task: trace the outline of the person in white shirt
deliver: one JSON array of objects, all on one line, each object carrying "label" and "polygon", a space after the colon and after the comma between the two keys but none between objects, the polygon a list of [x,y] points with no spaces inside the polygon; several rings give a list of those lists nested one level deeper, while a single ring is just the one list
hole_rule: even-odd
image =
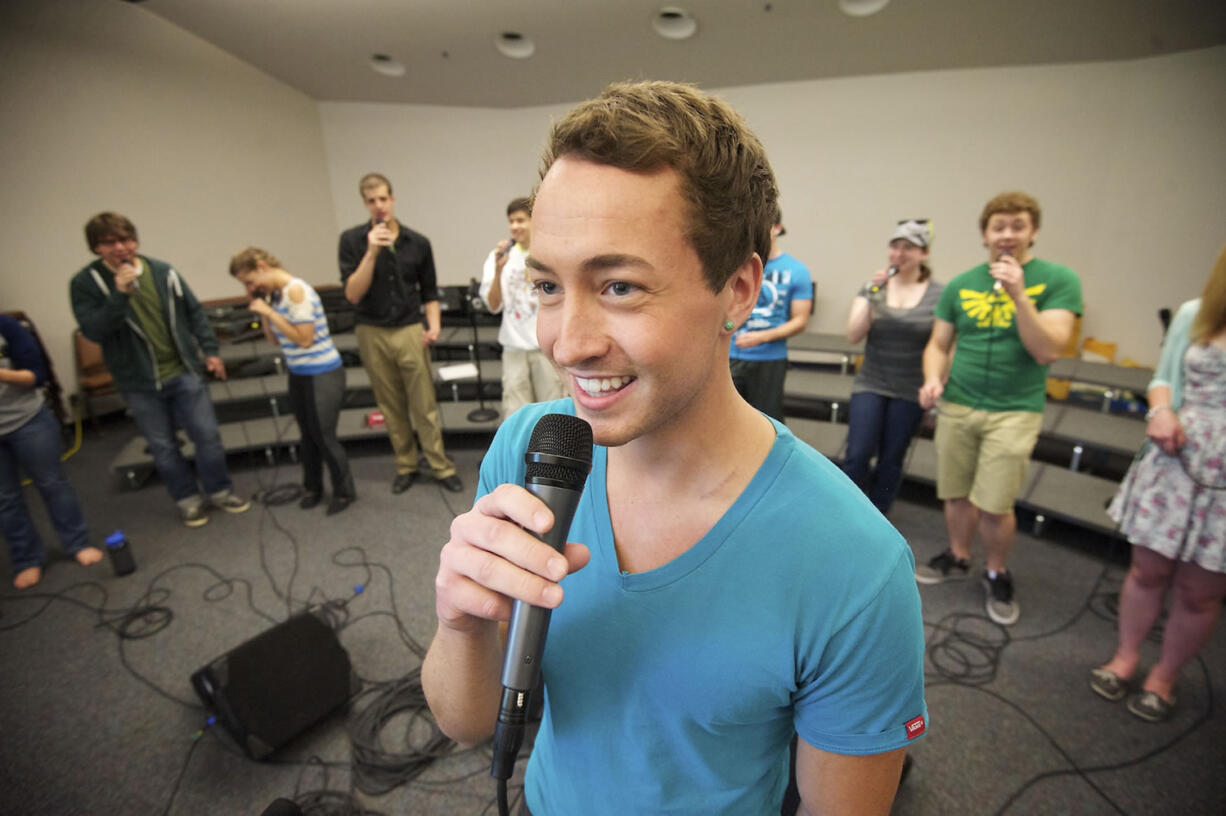
[{"label": "person in white shirt", "polygon": [[515,198],[507,205],[507,215],[511,238],[498,243],[486,259],[479,294],[482,301],[491,313],[503,315],[498,339],[502,347],[502,419],[507,418],[525,404],[553,400],[565,396],[563,385],[555,369],[541,352],[536,333],[538,304],[537,295],[526,267],[531,231],[531,204],[528,198]]}]

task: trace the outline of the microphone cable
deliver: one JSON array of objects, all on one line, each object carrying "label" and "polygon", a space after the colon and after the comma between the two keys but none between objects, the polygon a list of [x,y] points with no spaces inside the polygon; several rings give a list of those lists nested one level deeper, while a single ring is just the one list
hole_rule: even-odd
[{"label": "microphone cable", "polygon": [[[960,419],[969,416],[976,410],[980,410],[989,392],[991,377],[991,361],[997,326],[998,314],[1002,301],[997,298],[998,292],[994,285],[986,294],[989,308],[987,319],[987,326],[988,332],[984,363],[983,387],[974,405],[961,407],[966,408],[963,412],[955,414],[937,404],[933,409],[938,416],[944,416],[954,419]],[[1008,297],[1007,293],[1003,296]]]}]

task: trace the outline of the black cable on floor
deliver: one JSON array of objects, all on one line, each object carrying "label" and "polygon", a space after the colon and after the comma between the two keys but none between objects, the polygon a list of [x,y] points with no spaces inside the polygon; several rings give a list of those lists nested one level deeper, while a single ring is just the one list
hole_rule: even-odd
[{"label": "black cable on floor", "polygon": [[172,806],[181,786],[192,757],[201,740],[202,731],[197,731],[191,736],[192,741],[171,791],[170,797],[163,812],[163,816],[169,816]]},{"label": "black cable on floor", "polygon": [[[1090,774],[1121,769],[1141,764],[1173,747],[1211,719],[1213,711],[1212,679],[1207,665],[1199,654],[1196,659],[1203,672],[1208,698],[1207,708],[1190,727],[1164,744],[1133,759],[1105,766],[1082,767],[1028,711],[1005,697],[983,687],[995,680],[1003,651],[1012,643],[1041,640],[1065,632],[1088,612],[1104,619],[1113,619],[1110,613],[1112,599],[1118,600],[1118,590],[1111,593],[1109,557],[1083,603],[1069,619],[1051,630],[1033,635],[1014,637],[1007,628],[980,614],[954,612],[933,623],[925,621],[925,628],[935,632],[928,640],[926,654],[940,680],[934,684],[926,671],[925,683],[929,688],[946,684],[960,686],[986,694],[1017,711],[1071,767],[1037,774],[1027,780],[1008,797],[996,814],[1001,816],[1032,786],[1046,779],[1076,775],[1118,813],[1127,813],[1091,778]],[[1152,641],[1160,641],[1165,617],[1159,619],[1147,637]],[[1107,606],[1107,613],[1097,609],[1099,605]]]},{"label": "black cable on floor", "polygon": [[[456,744],[441,733],[429,710],[421,684],[420,669],[415,669],[404,677],[394,681],[369,686],[352,699],[348,730],[353,749],[355,784],[363,792],[380,795],[413,780],[437,759],[447,756]],[[402,714],[409,714],[403,733],[404,750],[389,749],[384,743],[383,732],[392,720]],[[411,743],[414,726],[426,729],[428,735],[416,745]]]},{"label": "black cable on floor", "polygon": [[[327,762],[314,756],[306,760],[263,759],[263,764],[296,765],[302,768],[293,798],[307,816],[383,816],[360,805],[357,792],[384,793],[407,783],[428,790],[442,790],[483,773],[484,767],[451,779],[424,781],[417,779],[437,759],[461,756],[482,747],[462,751],[437,728],[425,700],[418,667],[394,681],[375,681],[360,678],[363,687],[349,700],[349,732],[354,754],[349,762]],[[272,509],[298,500],[303,490],[296,484],[277,485],[280,463],[273,465],[270,481],[257,469],[258,488],[251,498],[262,507],[258,529],[261,567],[275,596],[285,602],[286,618],[305,608],[324,618],[338,634],[368,617],[392,617],[400,641],[420,660],[427,649],[412,636],[399,615],[393,571],[384,564],[370,561],[361,546],[344,547],[332,554],[333,565],[361,569],[361,579],[347,598],[331,599],[318,587],[313,587],[305,599],[293,596],[299,561],[298,541],[279,521]],[[74,585],[56,593],[27,593],[14,597],[0,596],[0,601],[44,601],[33,613],[0,627],[0,633],[27,624],[42,615],[57,599],[89,611],[97,618],[96,628],[108,627],[117,638],[119,661],[134,678],[164,698],[195,711],[205,710],[199,702],[181,699],[141,674],[127,659],[125,641],[151,637],[164,631],[175,618],[169,603],[173,590],[158,584],[169,574],[182,569],[202,569],[216,580],[204,590],[203,599],[211,603],[230,598],[238,584],[244,587],[248,609],[274,626],[284,622],[256,606],[251,582],[224,576],[207,564],[192,562],[172,566],[152,577],[141,597],[129,607],[107,608],[108,591],[100,584],[91,582]],[[269,523],[289,541],[292,567],[283,591],[266,557],[265,522]],[[164,811],[169,814],[203,733],[214,737],[222,748],[238,758],[250,759],[239,747],[218,734],[213,717],[194,735]],[[377,573],[387,579],[390,609],[354,614],[349,605],[371,584]],[[387,748],[384,733],[391,719],[409,714],[402,748]],[[352,778],[349,791],[328,789],[327,769],[346,769]],[[313,769],[323,769],[323,787],[302,791],[302,775]],[[101,594],[101,601],[95,605],[67,593],[84,586]],[[413,727],[426,732],[426,740],[410,744]],[[457,514],[440,485],[438,494],[453,517]],[[489,808],[494,801],[476,796]]]}]

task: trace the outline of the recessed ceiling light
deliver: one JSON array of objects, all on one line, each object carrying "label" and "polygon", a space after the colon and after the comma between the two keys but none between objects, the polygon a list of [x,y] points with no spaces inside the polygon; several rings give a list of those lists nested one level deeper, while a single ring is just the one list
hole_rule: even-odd
[{"label": "recessed ceiling light", "polygon": [[839,0],[839,6],[842,11],[850,16],[859,17],[868,16],[876,13],[882,10],[889,2],[889,0]]},{"label": "recessed ceiling light", "polygon": [[372,55],[369,61],[370,67],[376,72],[389,77],[400,77],[405,75],[406,69],[403,64],[386,54],[377,53]]},{"label": "recessed ceiling light", "polygon": [[532,57],[535,51],[535,45],[532,40],[518,32],[502,32],[495,40],[496,48],[505,56],[515,59],[526,59]]},{"label": "recessed ceiling light", "polygon": [[690,38],[696,31],[697,27],[696,19],[688,12],[678,7],[667,6],[661,8],[654,17],[652,23],[653,28],[659,35],[668,39],[679,40]]}]

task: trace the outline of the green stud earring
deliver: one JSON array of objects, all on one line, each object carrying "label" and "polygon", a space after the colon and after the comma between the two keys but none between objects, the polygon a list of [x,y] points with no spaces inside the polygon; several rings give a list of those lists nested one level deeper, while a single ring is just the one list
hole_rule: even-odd
[{"label": "green stud earring", "polygon": [[734,323],[730,320],[725,320],[723,327],[725,331],[732,331],[734,328]]}]

